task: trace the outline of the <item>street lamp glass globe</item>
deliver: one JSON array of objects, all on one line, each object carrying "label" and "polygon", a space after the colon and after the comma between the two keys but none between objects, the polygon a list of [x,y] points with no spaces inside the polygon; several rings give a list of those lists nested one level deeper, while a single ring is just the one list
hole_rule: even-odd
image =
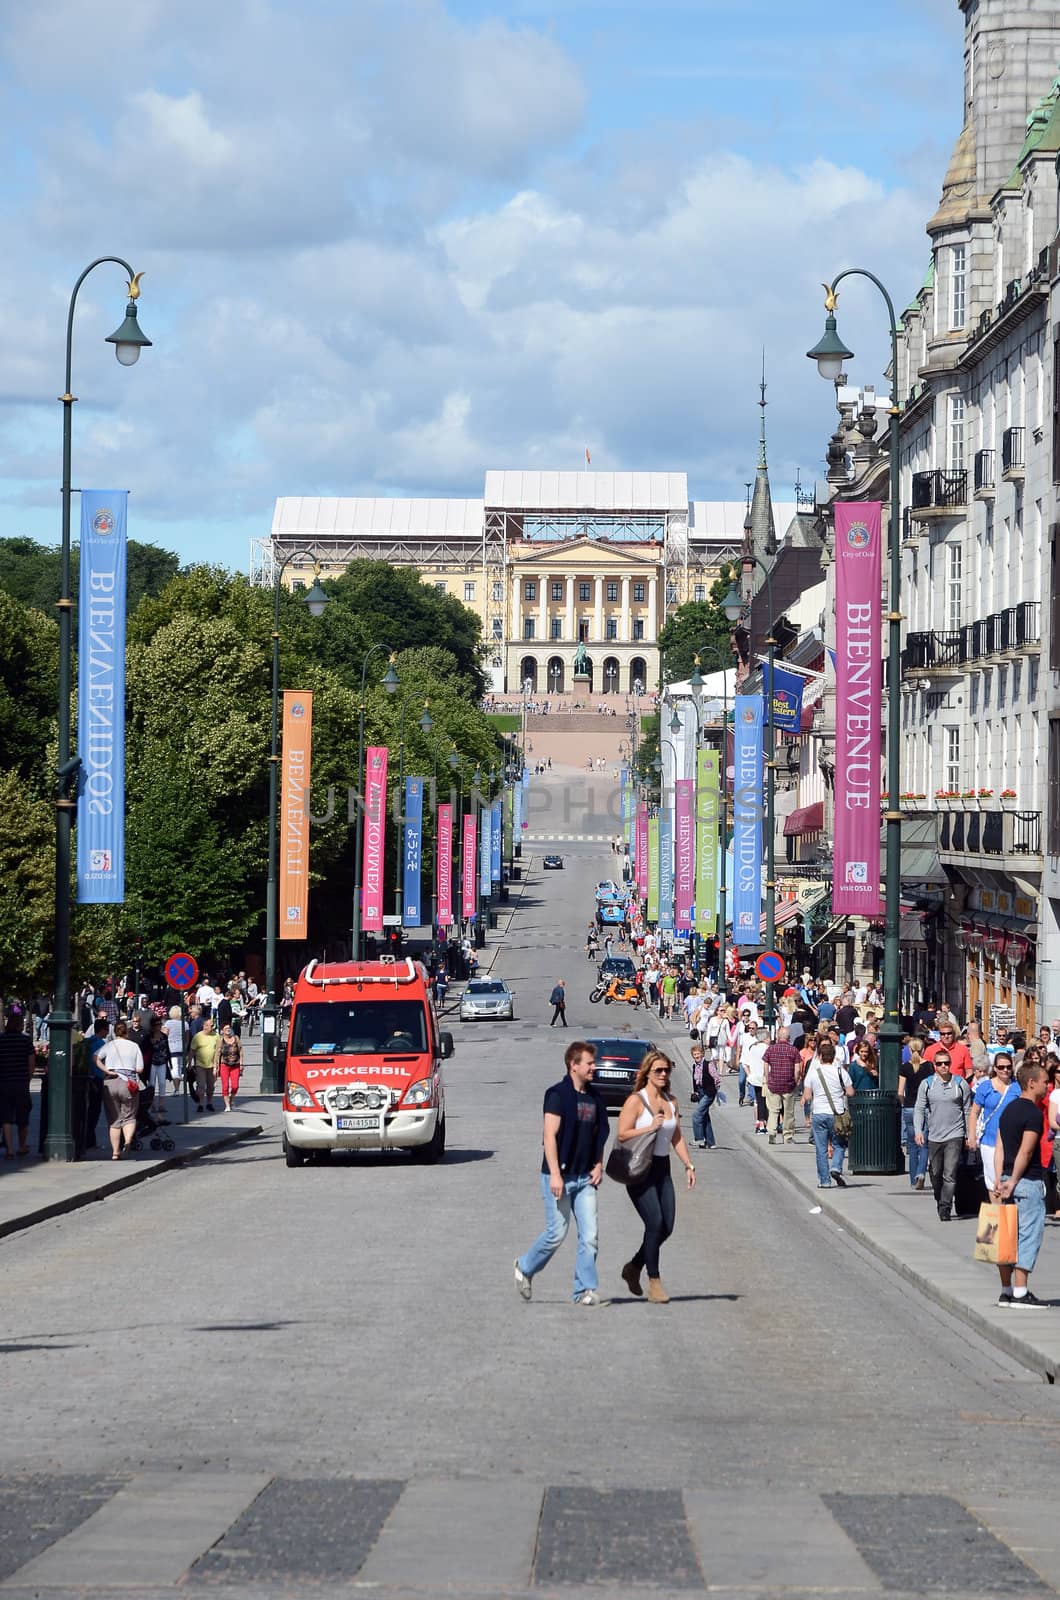
[{"label": "street lamp glass globe", "polygon": [[400,680],[391,661],[383,678],[382,681],[388,695],[393,696],[400,684]]},{"label": "street lamp glass globe", "polygon": [[682,727],[682,722],[675,706],[670,722],[670,731],[675,734],[680,734]]},{"label": "street lamp glass globe", "polygon": [[319,577],[315,577],[311,588],[304,597],[304,602],[311,616],[318,619],[324,612],[330,603],[330,598],[321,586]]},{"label": "street lamp glass globe", "polygon": [[459,755],[455,749],[450,752],[448,759],[448,763],[451,770],[455,771],[459,764]]},{"label": "street lamp glass globe", "polygon": [[115,347],[115,352],[118,362],[126,367],[130,367],[138,362],[141,347],[135,344],[117,343]]},{"label": "street lamp glass globe", "polygon": [[742,598],[736,588],[734,583],[731,582],[729,590],[722,603],[722,607],[728,621],[735,623],[740,620],[744,609],[744,604]]},{"label": "street lamp glass globe", "polygon": [[841,374],[846,361],[853,359],[853,353],[847,349],[838,335],[836,318],[830,312],[826,318],[825,331],[818,343],[807,354],[808,358],[816,362],[821,376],[828,381],[835,382]]},{"label": "street lamp glass globe", "polygon": [[430,732],[433,726],[433,720],[430,716],[428,711],[425,709],[420,719],[420,726],[422,731],[426,734]]}]

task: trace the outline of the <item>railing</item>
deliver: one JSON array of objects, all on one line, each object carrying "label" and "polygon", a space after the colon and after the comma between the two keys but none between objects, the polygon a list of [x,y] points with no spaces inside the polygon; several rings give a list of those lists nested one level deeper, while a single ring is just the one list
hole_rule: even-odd
[{"label": "railing", "polygon": [[1024,427],[1011,427],[1002,433],[1002,473],[1024,469],[1025,464],[1024,453]]},{"label": "railing", "polygon": [[964,626],[961,630],[960,661],[966,665],[994,656],[1038,644],[1040,639],[1039,602],[1024,602]]},{"label": "railing", "polygon": [[903,672],[919,670],[943,669],[960,665],[962,660],[961,651],[962,629],[942,631],[913,632],[908,635],[901,662]]},{"label": "railing", "polygon": [[973,462],[973,487],[975,492],[993,488],[995,484],[995,451],[991,449],[976,452]]},{"label": "railing", "polygon": [[938,842],[940,852],[991,856],[1024,855],[1032,856],[1041,854],[1041,816],[1040,812],[998,810],[973,810],[939,814]]},{"label": "railing", "polygon": [[966,470],[946,472],[937,469],[913,474],[911,504],[913,510],[960,508],[967,504],[967,485],[968,475]]}]

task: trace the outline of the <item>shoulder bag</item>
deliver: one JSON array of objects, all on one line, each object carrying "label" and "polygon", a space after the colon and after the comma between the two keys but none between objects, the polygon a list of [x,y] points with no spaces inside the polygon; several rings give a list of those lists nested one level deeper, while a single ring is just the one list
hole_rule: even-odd
[{"label": "shoulder bag", "polygon": [[834,1118],[834,1129],[836,1137],[845,1142],[850,1139],[853,1129],[853,1119],[851,1113],[845,1109],[841,1112],[837,1112],[832,1095],[825,1076],[822,1065],[818,1063],[816,1069]]},{"label": "shoulder bag", "polygon": [[653,1147],[658,1132],[653,1128],[644,1131],[635,1138],[622,1142],[617,1141],[610,1153],[605,1168],[606,1175],[623,1186],[636,1185],[645,1179],[650,1171]]}]

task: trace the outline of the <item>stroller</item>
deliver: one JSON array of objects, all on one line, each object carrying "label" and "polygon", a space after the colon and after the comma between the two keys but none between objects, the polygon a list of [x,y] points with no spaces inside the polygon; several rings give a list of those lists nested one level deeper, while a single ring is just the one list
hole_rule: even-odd
[{"label": "stroller", "polygon": [[145,1138],[151,1150],[172,1151],[175,1147],[175,1142],[165,1130],[167,1126],[151,1115],[151,1109],[155,1095],[154,1086],[141,1086],[137,1099],[137,1115],[132,1147],[134,1151],[142,1150]]}]

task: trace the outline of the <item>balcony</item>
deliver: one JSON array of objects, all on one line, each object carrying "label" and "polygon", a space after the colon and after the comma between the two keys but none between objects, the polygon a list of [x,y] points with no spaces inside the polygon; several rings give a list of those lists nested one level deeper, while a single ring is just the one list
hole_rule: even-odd
[{"label": "balcony", "polygon": [[918,549],[920,537],[920,525],[912,520],[911,509],[907,506],[902,509],[902,548]]},{"label": "balcony", "polygon": [[1039,602],[1024,602],[978,620],[959,630],[961,636],[960,659],[963,666],[972,667],[989,660],[1026,654],[1038,654],[1040,647]]},{"label": "balcony", "polygon": [[1002,435],[1002,477],[1005,482],[1022,482],[1025,475],[1025,429],[1021,427],[1013,427],[1005,430]]},{"label": "balcony", "polygon": [[911,513],[914,518],[920,521],[928,521],[957,516],[967,506],[968,492],[968,475],[965,469],[949,472],[936,469],[928,472],[914,473],[912,480]]},{"label": "balcony", "polygon": [[975,453],[973,464],[973,497],[978,500],[991,500],[995,498],[995,450],[981,450]]},{"label": "balcony", "polygon": [[940,812],[938,818],[938,846],[940,857],[976,857],[983,865],[995,865],[1004,870],[1041,870],[1041,813],[1036,811],[971,809],[966,811]]},{"label": "balcony", "polygon": [[916,632],[908,634],[901,661],[903,675],[936,675],[948,677],[955,676],[962,663],[961,649],[963,629]]}]

